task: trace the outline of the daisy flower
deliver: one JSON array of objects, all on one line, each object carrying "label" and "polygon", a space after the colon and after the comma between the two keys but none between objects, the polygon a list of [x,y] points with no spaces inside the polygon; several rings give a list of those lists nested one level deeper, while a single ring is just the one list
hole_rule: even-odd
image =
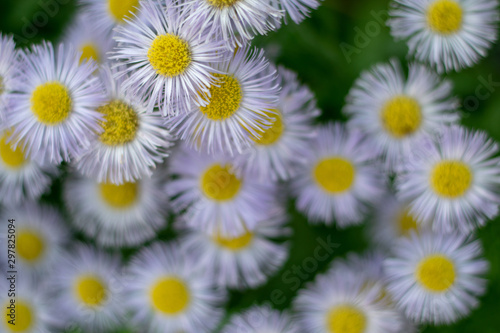
[{"label": "daisy flower", "polygon": [[279,239],[290,235],[291,229],[284,227],[288,217],[282,208],[276,208],[269,217],[259,222],[252,231],[246,231],[242,234],[235,237],[222,236],[218,234],[210,235],[202,231],[192,229],[183,239],[181,243],[185,252],[191,254],[199,260],[198,264],[205,277],[222,287],[236,288],[240,289],[253,288],[262,284],[283,265],[288,257],[288,243],[277,243],[274,239]]},{"label": "daisy flower", "polygon": [[0,202],[10,206],[18,205],[27,200],[36,200],[48,189],[52,181],[52,177],[56,176],[59,172],[58,167],[54,164],[38,162],[26,157],[21,147],[14,148],[12,147],[10,135],[11,131],[7,130],[0,130]]},{"label": "daisy flower", "polygon": [[336,224],[341,228],[361,223],[369,205],[374,204],[383,192],[385,184],[384,179],[385,177],[374,162],[375,157],[374,150],[361,133],[355,130],[350,131],[338,122],[318,127],[318,134],[308,150],[301,153],[308,162],[303,169],[292,181],[292,191],[297,197],[296,204],[298,209],[306,214],[310,221],[316,223],[321,221],[330,225],[335,219]]},{"label": "daisy flower", "polygon": [[221,62],[212,64],[218,73],[214,74],[218,80],[210,86],[208,95],[203,96],[209,105],[196,107],[187,114],[181,114],[169,120],[169,124],[182,140],[187,140],[198,150],[207,151],[211,153],[225,151],[232,155],[235,148],[238,153],[242,153],[244,148],[252,147],[255,143],[253,139],[262,137],[265,130],[273,124],[271,116],[277,113],[276,109],[278,101],[279,87],[275,83],[276,72],[272,71],[266,71],[269,65],[262,50],[252,49],[245,47],[238,49],[234,52],[225,52]]},{"label": "daisy flower", "polygon": [[16,61],[17,54],[12,36],[5,36],[0,33],[0,124],[4,123],[4,114],[9,106],[10,98],[10,93],[12,90],[12,80],[16,66],[17,60]]},{"label": "daisy flower", "polygon": [[65,202],[72,216],[71,221],[75,227],[81,231],[88,237],[95,240],[99,245],[115,247],[130,246],[136,246],[155,237],[158,230],[166,226],[166,205],[169,199],[163,190],[164,182],[159,171],[150,178],[146,178],[132,182],[128,182],[118,185],[110,183],[100,183],[88,178],[74,175],[67,180],[64,189],[64,196]]},{"label": "daisy flower", "polygon": [[480,241],[467,239],[467,236],[455,233],[445,234],[427,232],[420,235],[413,234],[408,238],[400,238],[393,247],[393,257],[386,259],[385,266],[389,290],[397,304],[409,318],[419,323],[449,324],[465,316],[478,305],[477,297],[484,293],[486,281],[480,277],[488,270],[488,263],[480,257],[482,253]]},{"label": "daisy flower", "polygon": [[172,198],[172,206],[177,213],[184,212],[184,217],[187,225],[212,235],[230,236],[235,237],[254,230],[258,222],[267,218],[269,213],[276,204],[276,185],[272,183],[258,183],[251,177],[244,175],[236,175],[231,160],[226,156],[217,155],[213,156],[197,152],[184,145],[171,157],[170,174],[177,176],[166,185],[166,191]]},{"label": "daisy flower", "polygon": [[140,0],[79,0],[79,3],[82,7],[82,12],[90,18],[92,24],[100,34],[109,34],[115,26],[120,26],[127,25],[132,18],[134,18],[134,14],[138,13],[141,4]]},{"label": "daisy flower", "polygon": [[[273,124],[258,137],[252,138],[256,145],[250,149],[248,153],[240,155],[235,158],[236,168],[247,169],[249,173],[262,180],[272,180],[281,179],[286,180],[296,174],[298,165],[302,165],[307,162],[302,153],[309,149],[310,142],[316,133],[312,124],[314,118],[320,113],[316,106],[314,96],[308,88],[299,84],[296,74],[282,67],[278,67],[278,77],[275,83],[281,87],[278,105],[274,113],[267,113]],[[267,72],[275,71],[271,65]]]},{"label": "daisy flower", "polygon": [[79,61],[81,62],[92,60],[100,64],[106,63],[108,54],[112,49],[114,44],[111,33],[106,33],[98,29],[93,18],[92,18],[88,12],[82,12],[77,17],[69,28],[63,40],[63,44],[72,44],[81,54]]},{"label": "daisy flower", "polygon": [[[317,9],[320,4],[320,0],[271,0],[270,2],[273,7],[279,10],[286,12],[295,23],[298,24],[310,15],[311,10]],[[287,23],[287,17],[285,14],[284,17],[285,23]]]},{"label": "daisy flower", "polygon": [[79,65],[79,55],[73,48],[60,45],[55,53],[52,44],[45,42],[41,45],[32,46],[32,52],[25,50],[20,52],[21,61],[14,84],[13,105],[7,112],[8,125],[14,128],[13,137],[16,141],[16,145],[22,146],[26,154],[36,160],[47,160],[54,163],[69,161],[70,157],[78,156],[83,149],[90,144],[90,140],[95,133],[101,131],[99,124],[101,116],[95,109],[101,104],[103,96],[101,94],[102,87],[97,78],[92,75],[97,66],[92,62],[85,62]]},{"label": "daisy flower", "polygon": [[459,104],[455,97],[451,97],[452,85],[450,81],[441,79],[422,65],[411,63],[407,80],[406,81],[400,65],[395,59],[389,63],[377,65],[369,71],[363,72],[350,90],[344,111],[350,119],[347,125],[361,129],[374,144],[374,148],[382,155],[389,169],[395,169],[406,154],[411,153],[413,145],[425,135],[432,134],[445,125],[457,122],[460,116],[455,111]]},{"label": "daisy flower", "polygon": [[145,176],[150,177],[156,165],[161,163],[167,155],[167,148],[171,146],[172,137],[164,127],[164,122],[161,115],[147,113],[145,103],[128,90],[123,88],[124,76],[114,79],[112,70],[104,64],[100,71],[101,80],[104,84],[107,101],[98,107],[97,111],[102,114],[103,120],[101,124],[104,130],[92,142],[90,147],[78,157],[75,165],[78,170],[85,175],[93,178],[100,182],[108,182],[119,184],[126,182],[132,182]]},{"label": "daisy flower", "polygon": [[289,313],[285,311],[283,312],[273,309],[267,304],[260,306],[253,306],[242,313],[232,316],[228,324],[223,328],[222,333],[258,333],[262,332],[271,333],[297,333],[301,332],[300,328]]},{"label": "daisy flower", "polygon": [[140,327],[142,332],[155,333],[200,332],[212,332],[221,319],[223,314],[221,307],[225,299],[225,292],[221,289],[214,287],[211,280],[207,278],[197,270],[197,262],[194,257],[178,250],[179,244],[173,243],[167,244],[156,243],[140,251],[132,260],[128,270],[129,274],[124,292],[127,296],[126,304],[132,314],[132,323]]},{"label": "daisy flower", "polygon": [[119,60],[128,64],[124,71],[130,74],[124,84],[124,88],[138,87],[137,94],[148,97],[147,109],[151,112],[156,105],[164,116],[187,112],[194,105],[204,105],[208,104],[202,97],[209,92],[208,88],[214,83],[216,71],[211,63],[220,61],[221,55],[224,49],[223,42],[217,38],[208,39],[206,29],[201,28],[200,23],[186,23],[188,12],[180,9],[173,0],[164,0],[158,1],[144,0],[140,9],[140,18],[126,26],[116,29],[116,39],[119,44],[115,53],[111,58]]},{"label": "daisy flower", "polygon": [[390,14],[391,19],[387,22],[391,29],[391,34],[398,40],[407,40],[410,54],[415,56],[419,61],[426,62],[437,68],[438,72],[457,70],[472,66],[485,56],[487,51],[497,38],[498,8],[498,1],[492,0],[394,0]]},{"label": "daisy flower", "polygon": [[[2,244],[6,244],[10,234],[6,224],[8,220],[14,219],[15,237],[16,266],[17,270],[31,276],[31,277],[36,278],[43,274],[51,271],[59,260],[63,251],[63,247],[68,239],[69,233],[63,220],[59,213],[52,207],[30,203],[24,203],[23,205],[15,208],[7,208],[2,211],[1,218],[5,222],[0,234],[0,239],[2,239]],[[0,250],[4,258],[7,258],[7,246],[3,246]]]},{"label": "daisy flower", "polygon": [[500,181],[500,158],[494,156],[498,151],[498,146],[484,132],[473,132],[462,127],[454,126],[444,128],[437,137],[425,141],[414,149],[414,155],[406,162],[396,180],[397,193],[398,199],[409,204],[411,214],[424,225],[432,225],[433,229],[439,231],[453,231],[458,230],[467,233],[485,224],[487,220],[496,216],[498,212]]},{"label": "daisy flower", "polygon": [[102,332],[113,328],[123,323],[125,318],[125,311],[123,305],[123,275],[121,271],[121,260],[119,256],[106,253],[84,244],[78,244],[71,252],[65,255],[57,272],[51,276],[51,290],[57,295],[54,306],[62,319],[61,326],[75,323],[88,332]]},{"label": "daisy flower", "polygon": [[353,332],[376,333],[380,332],[389,333],[397,333],[401,332],[402,323],[398,312],[386,304],[385,300],[380,298],[381,289],[379,284],[366,285],[364,278],[360,278],[357,274],[350,274],[332,270],[325,274],[318,275],[313,283],[300,290],[294,302],[294,307],[303,332],[320,333],[349,333]]}]

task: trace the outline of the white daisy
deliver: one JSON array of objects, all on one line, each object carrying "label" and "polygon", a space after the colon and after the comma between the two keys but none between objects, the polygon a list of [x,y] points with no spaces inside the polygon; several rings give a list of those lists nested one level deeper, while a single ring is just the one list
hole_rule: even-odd
[{"label": "white daisy", "polygon": [[409,47],[409,53],[415,56],[420,61],[427,62],[437,68],[438,72],[457,70],[472,66],[485,56],[487,51],[497,39],[498,8],[498,1],[494,0],[394,0],[390,14],[391,19],[387,22],[391,29],[391,34],[397,39],[406,39]]},{"label": "white daisy", "polygon": [[[296,24],[300,23],[303,20],[310,15],[311,10],[317,9],[320,4],[320,0],[270,0],[271,5],[275,8],[279,10],[285,11]],[[287,17],[288,16],[284,15],[285,24],[287,21]]]},{"label": "white daisy", "polygon": [[432,134],[444,125],[454,123],[459,120],[459,115],[455,111],[459,104],[455,97],[451,97],[452,85],[450,81],[441,79],[422,65],[411,63],[407,80],[406,81],[400,65],[395,59],[389,63],[376,65],[369,71],[363,72],[350,91],[344,111],[350,118],[348,125],[362,130],[374,144],[374,148],[382,154],[388,168],[393,169],[399,165],[405,154],[411,153],[412,147],[419,139],[428,134]]},{"label": "white daisy", "polygon": [[[18,271],[27,276],[30,276],[36,279],[45,273],[52,271],[58,262],[63,251],[63,247],[68,240],[69,233],[63,220],[58,211],[51,207],[38,205],[34,203],[24,203],[22,206],[3,209],[1,216],[1,220],[5,222],[0,233],[0,238],[3,244],[7,244],[10,236],[15,234],[15,265]],[[12,224],[14,233],[7,228],[7,221],[12,219],[16,220]],[[5,259],[7,256],[7,245],[1,247],[0,251]]]},{"label": "white daisy", "polygon": [[260,306],[253,306],[242,313],[232,316],[228,324],[223,328],[222,333],[292,333],[297,333],[301,332],[300,328],[290,314],[286,311],[281,312],[272,308],[267,304]]},{"label": "white daisy", "polygon": [[4,116],[5,111],[10,105],[10,93],[12,90],[12,79],[14,74],[14,70],[17,65],[17,53],[15,49],[15,44],[13,40],[12,36],[5,36],[0,33],[0,125],[5,121]]},{"label": "white daisy", "polygon": [[333,270],[317,276],[314,283],[307,285],[305,289],[300,290],[298,295],[294,302],[294,306],[303,332],[320,333],[377,333],[381,332],[388,333],[397,333],[401,332],[402,323],[398,312],[387,305],[386,301],[380,298],[381,288],[378,283],[367,285],[365,279],[361,278],[356,274],[345,273]]},{"label": "white daisy", "polygon": [[199,260],[198,264],[205,277],[222,287],[237,288],[241,289],[252,288],[262,284],[282,266],[288,257],[288,243],[277,243],[274,239],[280,239],[290,235],[291,229],[284,227],[288,217],[282,208],[276,208],[269,217],[259,222],[252,231],[247,231],[235,237],[226,237],[219,235],[210,235],[202,231],[192,229],[181,241],[182,247],[185,252],[191,254]]},{"label": "white daisy", "polygon": [[303,152],[304,157],[308,162],[303,169],[292,181],[292,191],[297,196],[296,205],[298,209],[306,214],[311,222],[323,222],[330,225],[334,220],[340,228],[361,223],[369,205],[374,204],[383,192],[385,184],[385,176],[378,167],[374,160],[376,156],[371,145],[360,132],[353,130],[348,131],[339,123],[332,123],[319,127],[317,136],[312,144],[310,149]]},{"label": "white daisy", "polygon": [[32,46],[32,53],[26,50],[20,52],[21,61],[14,84],[13,107],[8,110],[7,115],[8,125],[14,128],[13,136],[17,145],[22,146],[26,154],[37,160],[48,160],[54,163],[58,163],[64,160],[68,161],[72,156],[78,156],[83,149],[88,146],[92,137],[101,130],[99,123],[101,116],[95,109],[102,103],[101,85],[97,78],[93,76],[96,66],[94,62],[86,62],[79,64],[79,54],[70,47],[60,45],[55,53],[52,44],[45,42],[41,45]]},{"label": "white daisy", "polygon": [[120,256],[106,253],[84,244],[78,244],[68,253],[63,258],[57,271],[51,277],[51,289],[56,296],[53,310],[62,319],[60,324],[65,326],[75,323],[87,332],[102,332],[114,328],[125,321],[125,310],[123,306],[124,296],[123,291],[124,285],[123,274],[121,270],[121,260]]},{"label": "white daisy", "polygon": [[123,88],[138,87],[137,94],[148,97],[148,108],[150,112],[156,105],[164,115],[172,115],[189,111],[193,105],[207,105],[203,97],[209,92],[208,88],[214,81],[216,71],[213,64],[221,60],[221,55],[224,49],[223,42],[217,38],[206,38],[206,32],[199,22],[186,23],[188,12],[180,9],[173,0],[164,0],[160,1],[144,0],[140,9],[140,18],[126,26],[116,29],[117,34],[115,38],[119,44],[113,58],[127,63],[126,71],[130,74],[124,83]]},{"label": "white daisy", "polygon": [[142,332],[154,333],[207,332],[213,331],[223,315],[222,305],[225,300],[225,292],[221,289],[214,287],[212,281],[204,276],[197,268],[197,263],[194,257],[178,250],[179,244],[173,243],[167,244],[155,243],[149,247],[142,250],[132,259],[128,270],[129,274],[124,292],[127,296],[126,303],[132,315],[132,322]]},{"label": "white daisy", "polygon": [[94,18],[87,12],[81,12],[76,18],[68,29],[63,39],[63,44],[72,44],[80,53],[81,51],[80,63],[86,61],[93,60],[100,64],[106,63],[108,57],[108,53],[112,50],[114,44],[111,33],[107,33],[99,29],[95,24]]},{"label": "white daisy", "polygon": [[141,0],[79,0],[79,3],[82,7],[82,12],[90,18],[93,26],[103,34],[109,34],[114,27],[126,25],[140,9]]},{"label": "white daisy", "polygon": [[385,266],[389,290],[397,304],[409,318],[421,323],[449,324],[465,316],[478,305],[477,297],[484,293],[486,281],[480,277],[488,270],[488,263],[480,257],[482,253],[480,242],[476,240],[470,240],[467,236],[454,233],[450,234],[429,233],[418,234],[412,234],[410,238],[400,238],[393,247],[394,256],[385,261]]},{"label": "white daisy", "polygon": [[488,220],[496,216],[498,212],[500,183],[500,158],[494,156],[498,151],[498,145],[483,132],[473,132],[458,126],[443,128],[441,133],[437,137],[424,141],[414,149],[413,154],[403,166],[401,172],[396,179],[397,193],[398,199],[409,204],[411,214],[426,226],[432,224],[433,230],[444,231],[453,231],[458,230],[468,233],[476,228],[484,225]]},{"label": "white daisy", "polygon": [[209,93],[204,97],[209,105],[193,108],[189,114],[181,114],[171,119],[170,124],[182,140],[188,140],[196,149],[211,152],[226,151],[232,155],[235,148],[239,153],[256,143],[251,138],[260,138],[265,130],[273,124],[269,114],[275,114],[278,101],[279,88],[275,83],[276,72],[272,71],[266,71],[269,65],[262,50],[245,47],[237,49],[235,53],[229,51],[224,53],[222,62],[212,64],[216,69],[217,73],[215,75],[218,81],[210,86]]},{"label": "white daisy", "polygon": [[99,245],[116,247],[127,246],[136,246],[155,237],[158,230],[166,226],[166,205],[168,201],[167,194],[163,191],[164,181],[160,171],[152,176],[154,177],[116,185],[111,183],[100,183],[88,178],[75,175],[67,180],[64,190],[64,198],[72,217],[71,221],[76,228],[80,230],[88,237],[95,240]]},{"label": "white daisy", "polygon": [[236,175],[233,169],[233,165],[228,157],[219,155],[212,156],[197,152],[184,145],[171,157],[170,173],[177,176],[166,185],[166,190],[172,198],[172,207],[178,213],[185,210],[184,217],[189,226],[213,235],[219,234],[223,236],[230,236],[234,237],[254,230],[258,222],[267,218],[270,211],[276,204],[276,185],[272,183],[258,183],[251,177],[244,175]]},{"label": "white daisy", "polygon": [[[235,166],[246,170],[257,178],[264,180],[288,179],[297,173],[297,165],[302,165],[307,162],[302,153],[310,148],[310,143],[315,134],[315,130],[312,124],[313,120],[320,112],[316,107],[314,96],[308,88],[299,84],[296,74],[282,67],[278,67],[277,85],[281,87],[276,113],[267,113],[268,117],[274,120],[270,128],[264,130],[260,138],[254,137],[255,146],[249,149],[248,153],[240,155],[235,158]],[[270,66],[269,71],[274,71],[274,67]]]},{"label": "white daisy", "polygon": [[131,182],[146,176],[150,177],[156,165],[161,163],[167,155],[167,149],[172,145],[170,133],[164,127],[164,121],[161,115],[147,113],[145,103],[129,90],[123,88],[125,76],[115,79],[109,66],[103,65],[100,71],[101,80],[104,84],[107,101],[98,107],[97,111],[101,113],[104,119],[101,123],[103,130],[92,142],[90,147],[78,157],[75,165],[80,172],[101,182],[108,182],[119,184],[126,182]]},{"label": "white daisy", "polygon": [[21,147],[13,148],[11,142],[10,135],[11,131],[7,130],[0,130],[0,202],[10,206],[22,204],[26,200],[36,200],[48,189],[52,181],[52,177],[57,176],[59,172],[57,165],[49,163],[38,162],[26,157]]}]

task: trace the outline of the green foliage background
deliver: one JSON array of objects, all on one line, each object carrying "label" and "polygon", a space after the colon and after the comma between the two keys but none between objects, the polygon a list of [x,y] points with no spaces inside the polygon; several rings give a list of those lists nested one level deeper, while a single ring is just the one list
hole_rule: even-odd
[{"label": "green foliage background", "polygon": [[[319,106],[324,111],[319,121],[344,120],[341,110],[346,94],[361,71],[395,56],[405,62],[407,49],[403,42],[394,42],[387,28],[376,19],[377,15],[385,20],[389,0],[325,0],[317,11],[313,12],[311,18],[298,25],[292,23],[282,27],[279,31],[255,38],[254,44],[266,48],[270,59],[297,72],[302,82],[306,84],[315,92]],[[297,212],[289,201],[290,223],[295,232],[291,239],[291,256],[283,269],[270,279],[265,286],[244,293],[232,292],[228,307],[228,314],[238,311],[254,303],[269,301],[274,290],[276,308],[288,308],[296,292],[294,281],[300,280],[301,286],[313,279],[316,273],[324,271],[333,257],[343,257],[349,251],[362,251],[368,247],[369,237],[362,226],[340,231],[333,227],[309,226],[304,216]],[[449,75],[455,86],[454,92],[464,104],[462,108],[463,124],[478,129],[486,130],[495,140],[500,141],[500,95],[496,90],[500,87],[500,46],[496,45],[489,53],[488,57],[473,68]],[[19,48],[44,39],[57,41],[67,24],[71,22],[76,11],[76,0],[0,0],[0,32],[14,34]],[[451,326],[433,327],[422,327],[422,331],[427,333],[474,332],[493,333],[499,331],[500,319],[498,312],[500,308],[500,222],[498,218],[477,233],[484,244],[485,255],[491,264],[488,280],[488,291],[481,299],[481,304],[470,316]],[[318,244],[318,238],[325,240],[329,237],[339,246],[328,260],[319,262],[318,271],[310,274],[303,270],[299,273],[293,269],[302,266],[313,253]],[[61,182],[56,180],[51,192],[41,199],[63,208],[61,200]],[[57,7],[57,15],[44,15],[43,3]],[[170,229],[160,232],[159,239],[171,239],[174,235]],[[489,80],[499,83],[489,91],[481,84]],[[356,50],[347,57],[340,46]],[[138,249],[131,249],[122,251],[126,258]],[[468,104],[476,98],[476,105]],[[84,238],[80,235],[75,235],[79,240]],[[125,328],[116,332],[127,332]],[[367,38],[361,39],[363,33]]]}]

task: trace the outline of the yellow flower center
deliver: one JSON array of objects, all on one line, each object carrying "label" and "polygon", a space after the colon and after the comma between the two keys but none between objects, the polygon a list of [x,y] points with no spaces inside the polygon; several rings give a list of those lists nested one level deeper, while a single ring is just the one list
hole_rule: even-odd
[{"label": "yellow flower center", "polygon": [[123,23],[125,18],[129,18],[132,17],[131,13],[134,14],[136,13],[138,4],[139,4],[139,0],[109,0],[108,5],[108,9],[111,15],[118,24]]},{"label": "yellow flower center", "polygon": [[18,299],[15,303],[15,320],[13,321],[15,325],[10,324],[14,318],[8,316],[11,314],[10,309],[6,309],[11,303],[7,303],[3,308],[6,314],[6,325],[10,332],[25,332],[31,329],[34,321],[34,317],[32,308],[26,303]]},{"label": "yellow flower center", "polygon": [[259,145],[271,145],[275,143],[281,136],[284,130],[284,126],[282,121],[282,117],[281,113],[276,110],[274,110],[278,113],[265,112],[266,116],[273,122],[270,128],[265,129],[260,138],[251,138]]},{"label": "yellow flower center", "polygon": [[418,225],[416,220],[410,213],[408,209],[406,209],[400,213],[398,223],[399,231],[399,235],[402,236],[407,236],[413,231],[418,231]]},{"label": "yellow flower center", "polygon": [[431,175],[431,185],[434,191],[439,195],[449,198],[455,198],[462,195],[470,188],[473,179],[473,175],[469,167],[461,161],[453,161],[442,161],[435,165]]},{"label": "yellow flower center", "polygon": [[388,101],[384,106],[381,113],[382,122],[385,128],[389,133],[391,135],[397,138],[402,138],[415,132],[420,127],[422,120],[422,116],[421,109],[418,102],[413,98],[406,96],[397,96]]},{"label": "yellow flower center", "polygon": [[185,283],[179,279],[174,277],[167,277],[159,280],[152,288],[150,294],[151,299],[154,309],[163,313],[170,315],[176,314],[185,310],[189,304],[190,298],[190,293]]},{"label": "yellow flower center", "polygon": [[98,277],[91,275],[86,275],[78,278],[75,284],[75,289],[77,297],[84,305],[93,307],[102,305],[105,301],[107,297],[108,292],[106,286],[102,280]]},{"label": "yellow flower center", "polygon": [[137,183],[126,182],[120,185],[116,185],[111,183],[100,183],[100,189],[101,195],[104,201],[110,206],[116,208],[124,208],[132,206],[136,202],[138,195],[138,187]]},{"label": "yellow flower center", "polygon": [[416,273],[415,273],[417,281],[427,289],[433,292],[443,292],[449,289],[454,283],[456,276],[455,268],[453,262],[448,258],[440,254],[436,254],[427,257],[421,260],[417,267]]},{"label": "yellow flower center", "polygon": [[252,241],[254,236],[252,232],[247,231],[240,236],[232,238],[224,237],[219,234],[213,237],[213,241],[220,246],[228,249],[232,251],[238,251],[243,249],[247,247]]},{"label": "yellow flower center", "polygon": [[364,333],[367,325],[367,319],[365,314],[357,308],[351,305],[345,305],[340,305],[335,307],[328,313],[326,321],[327,321],[327,328],[330,333]]},{"label": "yellow flower center", "polygon": [[313,171],[314,178],[319,186],[326,191],[333,194],[341,193],[349,189],[353,185],[356,172],[355,168],[351,162],[341,157],[333,157],[331,158],[324,159],[317,163]]},{"label": "yellow flower center", "polygon": [[164,35],[160,35],[155,38],[150,47],[147,55],[152,67],[156,70],[157,74],[169,77],[173,77],[182,74],[188,67],[192,61],[191,54],[188,43],[179,37],[171,34],[166,34]]},{"label": "yellow flower center", "polygon": [[220,9],[221,9],[232,6],[233,5],[240,0],[207,0],[211,5]]},{"label": "yellow flower center", "polygon": [[448,35],[455,33],[460,30],[463,20],[463,9],[457,1],[451,0],[436,0],[428,7],[427,14],[427,22],[431,30],[439,34]]},{"label": "yellow flower center", "polygon": [[60,123],[68,117],[72,109],[72,99],[66,87],[60,83],[55,81],[43,84],[36,87],[32,94],[31,101],[31,107],[32,111],[38,119],[41,122],[47,125],[54,125]]},{"label": "yellow flower center", "polygon": [[218,80],[209,88],[210,93],[210,97],[206,96],[205,97],[209,104],[205,107],[200,107],[200,111],[204,113],[210,120],[223,120],[233,115],[239,108],[242,98],[242,92],[241,87],[238,81],[234,76],[223,74],[215,74],[212,75]]},{"label": "yellow flower center", "polygon": [[95,46],[94,44],[88,43],[81,46],[80,50],[82,54],[79,60],[80,64],[84,62],[92,59],[97,62],[100,62],[100,59],[98,50]]},{"label": "yellow flower center", "polygon": [[203,193],[209,198],[218,201],[225,201],[233,199],[238,193],[243,182],[230,171],[231,166],[229,165],[222,166],[218,164],[213,165],[205,171],[201,178],[201,188]]},{"label": "yellow flower center", "polygon": [[23,150],[19,146],[15,149],[12,149],[11,144],[6,142],[9,135],[9,133],[5,133],[0,141],[0,157],[5,165],[13,169],[17,169],[23,165],[28,161],[24,156]]},{"label": "yellow flower center", "polygon": [[122,101],[115,100],[98,108],[97,110],[104,115],[104,120],[100,123],[104,130],[100,136],[100,139],[104,144],[112,146],[125,144],[131,141],[135,138],[139,125],[139,120],[137,114],[133,108]]},{"label": "yellow flower center", "polygon": [[38,260],[43,254],[45,249],[45,245],[44,241],[40,235],[33,231],[27,230],[20,230],[18,233],[16,243],[16,250],[20,257],[29,262],[34,262]]}]

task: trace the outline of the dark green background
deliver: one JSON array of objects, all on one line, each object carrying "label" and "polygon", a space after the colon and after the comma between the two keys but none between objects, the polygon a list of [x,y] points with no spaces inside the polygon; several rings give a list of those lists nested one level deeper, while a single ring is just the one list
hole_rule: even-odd
[{"label": "dark green background", "polygon": [[[388,29],[376,19],[377,13],[385,20],[388,0],[326,0],[312,16],[300,25],[290,24],[267,36],[257,37],[254,44],[267,47],[269,58],[297,72],[301,80],[315,92],[320,107],[323,111],[320,121],[332,119],[344,120],[340,113],[346,94],[361,71],[395,56],[405,62],[407,49],[404,43],[393,41]],[[367,247],[367,238],[362,226],[341,231],[334,228],[308,226],[305,218],[294,210],[293,202],[289,202],[291,223],[294,230],[290,258],[283,269],[268,281],[265,286],[245,293],[233,293],[227,308],[230,314],[254,303],[269,300],[274,290],[281,304],[274,304],[278,308],[287,308],[296,292],[292,279],[301,276],[301,285],[313,279],[315,273],[293,273],[293,267],[303,265],[305,259],[311,257],[318,244],[318,237],[324,240],[329,237],[339,245],[332,257],[343,256],[350,251],[361,251]],[[463,125],[485,130],[496,140],[500,140],[500,95],[496,91],[500,86],[500,64],[499,60],[500,47],[495,46],[486,58],[473,68],[449,75],[455,86],[454,92],[464,104],[462,108]],[[0,0],[0,32],[15,34],[18,45],[23,47],[43,39],[57,40],[64,28],[73,19],[76,9],[74,0]],[[498,218],[478,232],[484,246],[485,254],[491,265],[487,294],[481,298],[481,305],[467,318],[451,326],[422,328],[424,332],[478,332],[491,333],[500,331],[500,301],[500,226]],[[60,192],[60,181],[56,181],[50,194],[42,199],[61,207]],[[43,8],[43,3],[52,5],[51,10],[57,7],[57,14],[52,17]],[[492,87],[490,93],[482,84],[489,79],[499,84]],[[319,262],[318,272],[324,271],[330,260]],[[169,229],[160,234],[161,240],[173,237]],[[353,51],[348,59],[342,51],[341,45]],[[135,253],[133,249],[124,251],[125,256]]]}]

